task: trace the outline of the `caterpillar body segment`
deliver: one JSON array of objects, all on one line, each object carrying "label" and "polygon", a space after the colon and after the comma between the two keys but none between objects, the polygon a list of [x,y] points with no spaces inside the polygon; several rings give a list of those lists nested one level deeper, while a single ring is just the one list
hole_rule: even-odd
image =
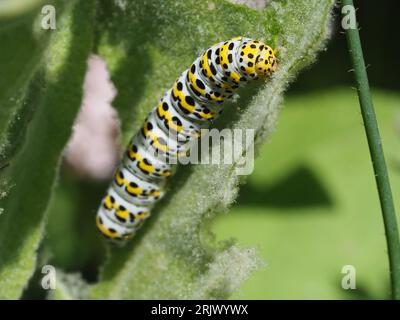
[{"label": "caterpillar body segment", "polygon": [[205,125],[191,121],[187,119],[178,112],[176,108],[172,103],[171,98],[171,90],[169,90],[164,96],[161,100],[157,108],[152,111],[155,112],[158,125],[166,132],[172,133],[173,135],[177,135],[180,141],[187,141],[198,138],[200,136],[200,132],[202,128],[206,127]]},{"label": "caterpillar body segment", "polygon": [[131,239],[134,235],[137,229],[135,228],[128,228],[108,218],[103,209],[101,208],[97,211],[96,221],[96,225],[101,234],[107,238],[116,241],[127,240]]},{"label": "caterpillar body segment", "polygon": [[237,37],[225,42],[218,43],[202,52],[189,67],[179,76],[170,89],[163,96],[156,107],[150,112],[141,128],[131,140],[120,164],[115,173],[113,181],[101,203],[96,218],[96,224],[102,235],[113,241],[122,243],[131,238],[150,215],[151,207],[165,195],[165,185],[174,172],[176,166],[170,161],[187,155],[193,142],[200,137],[201,129],[209,127],[222,111],[224,102],[232,98],[238,88],[244,86],[250,81],[259,79],[264,80],[270,76],[277,68],[277,61],[273,49],[262,42],[243,37]]},{"label": "caterpillar body segment", "polygon": [[171,132],[164,131],[157,121],[157,113],[153,110],[146,119],[141,131],[142,137],[146,146],[152,147],[156,153],[158,153],[160,157],[165,157],[166,159],[175,158],[179,156],[183,156],[187,153],[190,148],[191,142],[186,139],[182,140]]},{"label": "caterpillar body segment", "polygon": [[103,200],[102,209],[107,218],[119,224],[128,229],[137,228],[143,221],[149,217],[150,213],[149,208],[147,207],[136,205],[125,200],[117,194],[113,188],[109,188],[107,196]]},{"label": "caterpillar body segment", "polygon": [[136,135],[129,144],[123,158],[123,163],[132,173],[145,180],[150,179],[164,179],[169,177],[173,174],[174,168],[172,165],[167,162],[163,161],[154,153],[152,149],[148,148],[143,148],[142,146],[144,142],[142,138]]},{"label": "caterpillar body segment", "polygon": [[177,80],[174,84],[171,94],[173,104],[180,113],[188,119],[195,122],[197,121],[206,122],[206,121],[210,122],[216,117],[217,111],[211,109],[211,102],[206,102],[197,95],[195,95],[187,82],[188,76],[188,70],[186,70]]},{"label": "caterpillar body segment", "polygon": [[113,182],[112,187],[121,198],[135,205],[142,206],[149,206],[153,204],[157,200],[161,199],[164,194],[163,187],[163,183],[158,183],[155,181],[147,181],[139,177],[134,174],[126,167],[122,165],[118,168]]}]

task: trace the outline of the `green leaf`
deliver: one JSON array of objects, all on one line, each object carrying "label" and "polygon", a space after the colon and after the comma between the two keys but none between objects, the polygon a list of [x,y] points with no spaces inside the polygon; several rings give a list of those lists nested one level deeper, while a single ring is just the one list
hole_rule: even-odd
[{"label": "green leaf", "polygon": [[[60,156],[71,133],[72,124],[81,103],[82,84],[86,68],[86,62],[92,46],[92,31],[95,1],[69,1],[62,16],[58,16],[57,29],[52,37],[49,47],[45,54],[43,67],[35,77],[25,103],[34,103],[33,110],[30,114],[30,121],[23,122],[27,133],[18,139],[22,144],[15,156],[11,158],[9,166],[1,171],[1,181],[5,181],[9,187],[5,197],[0,200],[0,206],[3,210],[0,219],[0,298],[18,298],[34,270],[37,248],[42,235],[44,216],[58,169]],[[30,51],[30,44],[36,49],[36,45],[28,43],[25,50]],[[14,76],[15,70],[11,72],[10,77]]]},{"label": "green leaf", "polygon": [[44,0],[2,0],[0,3],[0,19],[13,18],[24,15],[38,8],[40,4],[44,3]]},{"label": "green leaf", "polygon": [[89,285],[84,281],[79,273],[65,273],[61,270],[56,270],[56,286],[55,290],[49,291],[48,299],[57,300],[73,300],[82,299],[85,295]]},{"label": "green leaf", "polygon": [[[265,10],[258,11],[223,1],[146,1],[126,2],[124,6],[108,3],[101,8],[98,23],[98,53],[106,59],[119,94],[113,105],[118,109],[122,121],[125,141],[131,136],[142,122],[147,112],[154,107],[164,91],[170,87],[180,71],[184,70],[194,59],[201,50],[215,43],[235,36],[242,35],[264,40],[274,46],[279,45],[279,67],[273,79],[266,84],[242,92],[241,98],[217,125],[221,127],[247,129],[255,129],[257,146],[273,131],[278,114],[283,92],[299,71],[313,61],[328,35],[333,0],[306,0],[272,1]],[[253,249],[243,249],[229,243],[215,244],[204,225],[218,212],[225,211],[237,195],[239,177],[234,173],[237,163],[231,165],[205,166],[201,165],[181,168],[171,182],[168,195],[153,211],[153,216],[140,233],[127,247],[120,249],[112,247],[109,259],[103,269],[101,282],[91,288],[90,297],[120,299],[150,298],[154,299],[225,298],[238,289],[239,285],[259,264]]]},{"label": "green leaf", "polygon": [[[9,128],[14,125],[19,129],[24,126],[24,119],[29,118],[24,116],[33,105],[27,103],[23,104],[28,84],[37,70],[44,51],[48,44],[51,34],[40,29],[40,24],[37,19],[38,15],[33,13],[24,16],[21,12],[12,19],[4,20],[0,13],[0,41],[2,45],[0,52],[0,75],[1,73],[0,83],[0,161],[5,162],[12,154],[19,144],[15,142],[12,138],[13,133],[20,131],[16,129],[12,130]],[[1,4],[0,9],[8,3],[11,5],[11,1],[7,1]],[[7,11],[3,7],[3,13]]]}]

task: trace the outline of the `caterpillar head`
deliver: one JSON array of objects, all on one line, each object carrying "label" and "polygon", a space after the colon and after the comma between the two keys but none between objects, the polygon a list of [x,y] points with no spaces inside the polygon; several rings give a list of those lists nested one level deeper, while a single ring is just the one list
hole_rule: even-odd
[{"label": "caterpillar head", "polygon": [[255,40],[247,41],[246,39],[241,45],[238,52],[238,62],[241,72],[248,80],[253,79],[260,79],[264,80],[269,76],[276,70],[277,66],[277,61],[274,50],[261,41]]},{"label": "caterpillar head", "polygon": [[260,49],[257,57],[256,58],[255,69],[257,74],[261,79],[265,79],[271,75],[276,70],[277,66],[277,59],[275,55],[275,51],[270,47],[266,45],[262,46],[260,46]]}]

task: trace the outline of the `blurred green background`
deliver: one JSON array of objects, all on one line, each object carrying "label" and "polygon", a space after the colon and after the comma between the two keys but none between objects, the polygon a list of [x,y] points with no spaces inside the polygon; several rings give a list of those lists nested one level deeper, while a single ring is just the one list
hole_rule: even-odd
[{"label": "blurred green background", "polygon": [[[263,146],[255,165],[255,171],[241,191],[238,201],[229,214],[219,217],[214,226],[214,230],[219,238],[236,237],[241,244],[257,246],[267,265],[253,277],[235,297],[239,298],[304,299],[389,298],[388,268],[383,225],[367,146],[354,91],[350,89],[330,90],[288,98],[271,143]],[[395,197],[400,193],[400,133],[395,131],[395,119],[400,117],[400,96],[377,90],[374,95]],[[342,268],[345,264],[355,266],[357,278],[357,290],[346,291],[341,288]]]},{"label": "blurred green background", "polygon": [[[382,219],[356,93],[352,87],[352,77],[345,39],[336,20],[331,41],[317,63],[301,75],[289,91],[275,132],[268,143],[264,144],[255,163],[255,170],[241,190],[239,198],[228,214],[220,215],[211,227],[219,240],[234,238],[240,245],[257,247],[266,265],[254,274],[233,298],[276,299],[328,299],[389,298],[388,264]],[[399,20],[394,18],[400,7],[397,1],[386,1],[381,5],[371,1],[364,1],[358,14],[368,71],[373,89],[375,104],[398,213],[400,190],[400,100],[398,74],[400,69],[399,48],[396,34],[399,29]],[[98,275],[97,267],[105,257],[105,246],[94,227],[93,217],[106,185],[77,178],[64,167],[56,191],[49,208],[48,232],[40,253],[52,264],[68,272],[81,272],[87,281],[95,282]],[[353,265],[357,272],[357,290],[343,290],[341,286],[341,268],[346,265]],[[43,293],[37,286],[38,280],[34,276],[24,298],[40,297]]]}]

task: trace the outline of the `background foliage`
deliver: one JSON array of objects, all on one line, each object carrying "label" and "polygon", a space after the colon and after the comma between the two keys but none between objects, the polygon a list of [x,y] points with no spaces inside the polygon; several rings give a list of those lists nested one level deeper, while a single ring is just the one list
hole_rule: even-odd
[{"label": "background foliage", "polygon": [[[48,294],[39,287],[41,266],[50,263],[59,268],[58,289],[49,297],[58,299],[79,298],[223,298],[231,296],[245,298],[330,298],[387,297],[387,270],[383,233],[366,146],[364,142],[355,97],[349,89],[300,94],[312,82],[318,88],[321,79],[333,79],[325,72],[308,71],[296,87],[297,96],[289,99],[271,143],[260,149],[255,172],[242,188],[238,201],[228,215],[220,215],[215,222],[211,219],[216,213],[225,212],[237,195],[239,182],[229,166],[213,167],[213,180],[208,166],[181,168],[165,200],[157,206],[156,213],[134,241],[122,249],[107,246],[94,230],[93,219],[96,208],[108,182],[96,182],[78,178],[65,169],[60,159],[81,101],[83,79],[89,54],[93,51],[105,59],[118,94],[113,103],[121,120],[124,144],[165,90],[202,49],[224,39],[241,34],[262,39],[279,47],[280,69],[267,86],[254,86],[241,93],[241,99],[217,126],[256,128],[258,145],[274,130],[283,92],[299,71],[313,61],[317,52],[323,48],[329,29],[331,1],[273,1],[262,11],[223,1],[154,1],[70,1],[67,6],[54,1],[58,14],[57,31],[39,30],[39,4],[11,19],[1,19],[0,39],[10,50],[0,50],[2,74],[7,74],[0,86],[1,162],[11,164],[1,171],[0,230],[0,298],[43,298]],[[382,121],[384,142],[394,162],[388,161],[395,175],[398,162],[398,139],[394,126],[399,97],[380,91],[378,98],[378,115]],[[339,289],[340,269],[343,264],[357,264],[360,277],[360,289],[352,295]],[[348,68],[335,60],[333,64],[345,74]],[[322,58],[327,71],[329,51]],[[240,292],[238,287],[249,278]],[[209,231],[211,226],[216,238]]]}]

